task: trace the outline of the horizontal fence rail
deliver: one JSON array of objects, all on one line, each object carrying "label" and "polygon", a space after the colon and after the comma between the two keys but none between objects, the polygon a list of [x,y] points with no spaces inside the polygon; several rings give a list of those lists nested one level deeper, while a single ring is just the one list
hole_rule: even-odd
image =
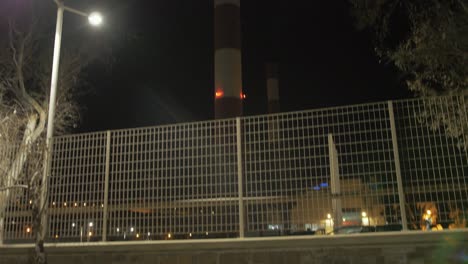
[{"label": "horizontal fence rail", "polygon": [[[382,231],[466,228],[468,216],[468,155],[467,106],[465,97],[438,97],[366,104],[269,115],[72,135],[54,138],[49,182],[48,235],[50,241],[91,241],[146,240],[322,234]],[[31,189],[13,188],[0,192],[1,227],[3,240],[8,243],[20,242],[32,238],[33,219],[31,210],[34,199]],[[2,186],[21,185],[42,169],[37,160],[42,160],[44,152],[41,148],[32,148],[24,155],[20,147],[1,147]]]}]

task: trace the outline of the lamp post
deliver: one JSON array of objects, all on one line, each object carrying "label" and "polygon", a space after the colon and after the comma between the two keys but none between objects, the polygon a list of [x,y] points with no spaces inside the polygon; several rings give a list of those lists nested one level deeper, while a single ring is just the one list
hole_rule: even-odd
[{"label": "lamp post", "polygon": [[47,222],[47,214],[45,212],[47,205],[47,181],[50,165],[52,141],[54,130],[54,121],[56,102],[56,98],[58,79],[62,35],[63,15],[65,10],[81,16],[87,17],[90,24],[94,26],[97,26],[101,24],[103,20],[101,15],[97,12],[93,12],[89,14],[67,6],[65,6],[63,0],[54,0],[57,6],[57,12],[56,27],[54,47],[50,95],[49,102],[46,137],[46,153],[44,163],[44,170],[42,180],[40,208],[42,210],[41,223],[42,230],[41,237],[43,240],[45,237],[45,233]]},{"label": "lamp post", "polygon": [[56,28],[54,48],[53,61],[51,83],[51,87],[49,103],[48,121],[46,138],[48,142],[53,136],[54,122],[55,108],[56,94],[58,79],[59,65],[62,34],[63,16],[64,10],[83,16],[88,18],[90,24],[94,26],[99,26],[102,22],[102,17],[99,13],[95,12],[88,14],[84,12],[65,6],[61,0],[54,0],[57,5],[57,15]]}]

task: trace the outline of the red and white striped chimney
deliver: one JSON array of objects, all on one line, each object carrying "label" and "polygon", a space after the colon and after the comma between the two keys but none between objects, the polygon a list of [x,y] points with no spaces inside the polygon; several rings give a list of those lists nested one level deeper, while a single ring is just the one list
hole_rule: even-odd
[{"label": "red and white striped chimney", "polygon": [[242,104],[242,100],[244,96],[242,90],[241,50],[241,36],[240,13],[240,0],[214,0],[214,13],[215,65],[215,118],[218,119],[242,116],[243,111]]},{"label": "red and white striped chimney", "polygon": [[279,72],[277,63],[276,64],[271,63],[266,65],[267,90],[268,106],[268,112],[269,114],[281,112],[280,111],[279,85],[278,72]]}]

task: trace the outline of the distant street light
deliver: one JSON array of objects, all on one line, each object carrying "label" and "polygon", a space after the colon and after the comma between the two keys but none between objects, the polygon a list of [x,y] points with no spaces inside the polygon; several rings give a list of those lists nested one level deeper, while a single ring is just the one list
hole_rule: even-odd
[{"label": "distant street light", "polygon": [[362,212],[362,219],[361,221],[363,226],[369,226],[369,218],[366,212]]},{"label": "distant street light", "polygon": [[[88,18],[89,23],[94,26],[102,24],[103,20],[102,16],[97,12],[93,12],[89,14],[70,7],[65,6],[63,0],[53,0],[57,5],[57,10],[56,29],[54,46],[53,59],[51,82],[51,86],[48,113],[48,120],[46,136],[46,153],[44,161],[44,169],[42,181],[40,208],[45,209],[47,206],[47,180],[50,162],[49,157],[51,157],[51,142],[54,130],[54,121],[56,101],[56,96],[58,80],[60,52],[62,36],[63,14],[65,10]],[[43,240],[45,235],[45,228],[47,225],[46,221],[47,219],[46,214],[41,215],[41,225],[44,227],[41,235]]]}]

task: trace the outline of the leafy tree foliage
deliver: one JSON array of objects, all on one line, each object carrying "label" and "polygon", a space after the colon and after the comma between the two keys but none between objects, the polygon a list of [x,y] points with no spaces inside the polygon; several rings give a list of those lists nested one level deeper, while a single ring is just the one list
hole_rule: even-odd
[{"label": "leafy tree foliage", "polygon": [[[468,0],[349,0],[352,6],[351,11],[358,29],[367,31],[372,35],[377,56],[383,61],[394,64],[401,72],[408,88],[418,96],[428,97],[421,112],[417,118],[433,130],[443,130],[447,136],[456,139],[460,148],[468,152]],[[436,95],[446,95],[446,99],[428,98]]]},{"label": "leafy tree foliage", "polygon": [[352,12],[358,29],[367,30],[372,33],[377,54],[382,60],[391,62],[404,73],[407,86],[418,95],[423,96],[466,93],[468,81],[468,0],[349,0],[352,4]]}]

